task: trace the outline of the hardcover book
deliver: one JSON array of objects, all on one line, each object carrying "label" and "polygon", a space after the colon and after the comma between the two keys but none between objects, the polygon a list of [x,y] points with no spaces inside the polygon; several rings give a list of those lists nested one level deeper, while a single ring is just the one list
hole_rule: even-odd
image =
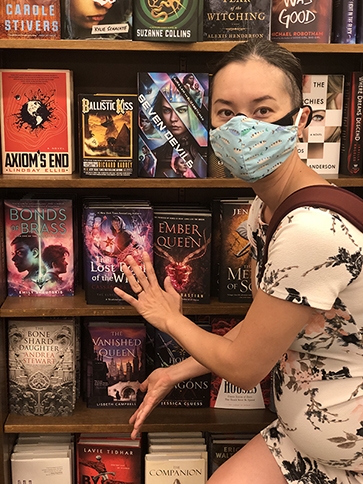
[{"label": "hardcover book", "polygon": [[67,39],[82,39],[101,40],[99,39],[131,40],[132,36],[133,0],[101,0],[97,2],[90,2],[86,3],[81,1],[65,0],[63,3],[63,13],[62,11],[63,25],[62,38]]},{"label": "hardcover book", "polygon": [[54,0],[42,1],[32,0],[28,1],[22,0],[8,0],[0,3],[0,39],[20,39],[59,40],[61,37],[61,15],[60,0]]},{"label": "hardcover book", "polygon": [[303,103],[311,106],[312,110],[312,119],[310,124],[304,129],[302,137],[299,140],[297,145],[300,157],[311,168],[321,175],[335,175],[339,173],[340,154],[341,144],[341,133],[343,109],[344,75],[337,74],[321,75],[312,75],[306,74],[303,79]]},{"label": "hardcover book", "polygon": [[143,268],[142,254],[144,250],[152,257],[153,253],[153,210],[148,202],[123,202],[114,200],[107,202],[95,202],[89,201],[85,203],[83,211],[84,271],[84,285],[87,303],[107,305],[112,304],[126,304],[123,300],[116,295],[113,290],[116,285],[126,291],[133,292],[122,269],[122,265],[128,255],[132,255]]},{"label": "hardcover book", "polygon": [[8,296],[24,297],[29,296],[42,296],[53,297],[74,295],[75,278],[73,212],[73,201],[66,199],[24,199],[4,201],[5,234]]},{"label": "hardcover book", "polygon": [[208,464],[209,473],[209,477],[225,462],[236,453],[250,441],[252,437],[247,434],[244,436],[240,434],[232,435],[223,437],[219,437],[218,434],[212,434],[208,447],[209,460]]},{"label": "hardcover book", "polygon": [[168,42],[195,42],[203,40],[203,0],[179,0],[176,2],[152,2],[145,0],[134,0],[134,27],[133,40],[155,41]]},{"label": "hardcover book", "polygon": [[136,176],[136,152],[137,108],[137,95],[125,94],[79,94],[78,99],[80,132],[80,171],[82,177],[92,177],[103,178],[118,177],[122,178]]},{"label": "hardcover book", "polygon": [[86,382],[86,398],[87,407],[96,408],[136,407],[139,402],[140,394],[139,390],[140,384],[145,378],[145,346],[146,332],[144,324],[135,322],[129,323],[115,319],[111,319],[107,321],[88,318],[84,321],[83,346],[83,371]]},{"label": "hardcover book", "polygon": [[333,0],[332,30],[331,43],[356,44],[357,11],[358,7],[358,0]]},{"label": "hardcover book", "polygon": [[345,175],[356,176],[362,176],[363,170],[363,107],[362,103],[363,97],[363,72],[355,71],[347,75],[346,78],[343,108],[343,118],[341,138],[340,165],[340,173]]},{"label": "hardcover book", "polygon": [[185,302],[207,304],[210,300],[210,289],[211,229],[211,212],[194,209],[190,211],[181,209],[177,210],[165,210],[154,208],[154,269],[160,285],[164,285],[165,276],[169,276],[174,289],[180,294]]},{"label": "hardcover book", "polygon": [[204,4],[203,41],[246,41],[252,38],[263,38],[270,39],[271,13],[271,0],[251,0],[247,2],[238,3],[234,2],[226,2],[223,0],[206,0]]},{"label": "hardcover book", "polygon": [[332,0],[311,0],[307,1],[285,0],[272,0],[271,21],[271,40],[281,43],[329,43],[331,38],[332,18]]},{"label": "hardcover book", "polygon": [[63,416],[70,415],[74,409],[76,393],[76,346],[75,323],[74,319],[34,320],[8,320],[8,335],[9,407],[11,412],[22,415],[33,416]]},{"label": "hardcover book", "polygon": [[357,15],[356,34],[356,43],[358,44],[363,43],[363,4],[362,2],[358,2]]},{"label": "hardcover book", "polygon": [[0,112],[1,118],[2,170],[3,174],[61,175],[73,173],[73,142],[72,138],[73,120],[73,94],[72,73],[68,70],[1,69],[0,74]]},{"label": "hardcover book", "polygon": [[220,246],[219,271],[219,300],[222,302],[250,302],[252,299],[251,280],[250,263],[250,246],[247,237],[247,223],[248,215],[252,200],[247,199],[243,200],[239,199],[233,200],[221,200],[220,205],[220,231],[221,235]]},{"label": "hardcover book", "polygon": [[138,99],[139,103],[138,120],[138,173],[139,177],[180,178],[207,178],[207,170],[208,134],[209,124],[209,75],[205,73],[170,73],[140,72],[138,76]]},{"label": "hardcover book", "polygon": [[180,455],[176,454],[175,456],[168,455],[148,454],[145,455],[145,484],[166,484],[170,483],[197,484],[205,484],[207,479],[206,470],[206,462],[204,457],[200,452],[194,454],[190,451],[189,455]]}]

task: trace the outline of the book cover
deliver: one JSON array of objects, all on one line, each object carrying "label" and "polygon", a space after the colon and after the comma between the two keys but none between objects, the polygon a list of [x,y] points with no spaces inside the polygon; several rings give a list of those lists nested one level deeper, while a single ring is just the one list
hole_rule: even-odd
[{"label": "book cover", "polygon": [[93,2],[89,2],[70,0],[64,0],[62,13],[62,38],[67,39],[113,40],[131,40],[132,36],[133,8],[133,0],[102,0]]},{"label": "book cover", "polygon": [[189,210],[168,211],[154,208],[154,269],[160,285],[164,285],[165,276],[169,276],[174,289],[180,294],[184,302],[207,304],[210,300],[210,285],[211,235],[211,211]]},{"label": "book cover", "polygon": [[248,2],[226,2],[223,0],[206,0],[204,3],[203,36],[203,41],[246,41],[253,38],[263,38],[270,39],[271,15],[271,0],[251,0]]},{"label": "book cover", "polygon": [[272,0],[271,21],[271,40],[281,43],[329,43],[331,38],[332,18],[332,0],[311,0],[307,1],[285,0]]},{"label": "book cover", "polygon": [[178,178],[207,178],[208,131],[209,127],[209,75],[205,73],[171,73],[139,72],[138,77],[138,100],[139,104],[138,119],[138,173],[139,177]]},{"label": "book cover", "polygon": [[356,44],[357,11],[358,9],[358,0],[333,0],[332,23],[332,28],[331,43]]},{"label": "book cover", "polygon": [[98,320],[87,318],[84,322],[84,333],[82,338],[83,344],[84,360],[83,373],[86,380],[86,402],[88,407],[97,408],[136,407],[139,402],[140,394],[139,390],[140,384],[145,378],[145,346],[146,332],[144,324],[135,322],[129,323],[115,319],[106,320]]},{"label": "book cover", "polygon": [[219,300],[223,302],[250,302],[252,299],[249,242],[247,238],[247,223],[248,215],[252,200],[237,200],[221,200],[220,205],[220,231],[221,235],[220,246],[219,281]]},{"label": "book cover", "polygon": [[45,484],[51,482],[54,484],[72,484],[73,480],[73,462],[71,449],[55,452],[49,452],[45,450],[42,454],[36,453],[13,453],[11,456],[11,465],[12,483],[17,484]]},{"label": "book cover", "polygon": [[61,13],[60,0],[27,0],[8,0],[0,3],[0,39],[24,39],[47,40],[59,40],[61,37]]},{"label": "book cover", "polygon": [[228,438],[219,438],[216,436],[212,436],[211,441],[208,446],[209,462],[208,468],[209,470],[209,477],[224,463],[231,457],[235,454],[248,443],[251,439],[250,437],[242,438],[238,435],[235,437],[232,436]]},{"label": "book cover", "polygon": [[76,366],[75,349],[76,345],[75,324],[74,319],[34,320],[25,319],[21,320],[9,320],[8,327],[9,408],[11,412],[22,415],[32,416],[63,416],[70,415],[73,411],[75,403],[76,387]]},{"label": "book cover", "polygon": [[[252,389],[247,391],[229,382],[215,373],[212,373],[211,378],[210,407],[215,408],[237,409],[262,408],[268,407],[270,395],[270,375],[266,376],[262,383]],[[223,336],[241,321],[244,317],[232,316],[217,316],[211,317],[211,329],[213,333]]]},{"label": "book cover", "polygon": [[340,154],[341,146],[341,133],[343,110],[344,80],[344,75],[339,74],[319,75],[314,75],[306,74],[303,78],[303,103],[311,106],[312,110],[312,119],[308,127],[304,129],[302,136],[298,141],[297,146],[300,158],[311,168],[321,175],[335,175],[339,173]]},{"label": "book cover", "polygon": [[343,108],[343,118],[341,138],[340,165],[340,173],[345,175],[356,176],[362,176],[363,170],[363,137],[363,107],[362,103],[363,97],[363,72],[355,71],[347,75],[346,78]]},{"label": "book cover", "polygon": [[74,295],[75,278],[73,212],[73,201],[69,199],[24,199],[4,201],[5,234],[8,296],[24,297],[31,296],[40,296],[53,297]]},{"label": "book cover", "polygon": [[[180,382],[169,393],[160,403],[159,406],[167,407],[192,408],[198,408],[209,407],[210,387],[210,374],[206,374]],[[172,337],[167,334],[156,329],[155,332],[155,340],[154,344],[155,348],[155,368],[168,367],[184,360],[190,356]],[[210,331],[210,326],[200,324],[205,330]]]},{"label": "book cover", "polygon": [[106,440],[87,441],[80,439],[76,445],[76,454],[77,482],[81,484],[105,483],[106,484],[141,484],[142,480],[142,462],[140,441],[122,440],[115,440],[110,438]]},{"label": "book cover", "polygon": [[118,177],[122,178],[136,176],[136,153],[137,109],[137,96],[129,94],[80,94],[78,98],[80,134],[80,172],[82,177],[92,177],[103,178]]},{"label": "book cover", "polygon": [[1,120],[2,170],[3,174],[61,175],[73,173],[73,141],[72,137],[73,123],[73,94],[72,73],[68,70],[1,69],[0,74],[0,110]]},{"label": "book cover", "polygon": [[175,2],[156,1],[152,2],[145,0],[134,0],[134,25],[133,40],[155,41],[168,42],[195,42],[203,40],[203,0],[179,0]]},{"label": "book cover", "polygon": [[113,290],[116,285],[128,292],[132,292],[127,279],[122,269],[122,265],[128,255],[132,255],[143,268],[142,253],[146,250],[152,259],[153,255],[153,210],[147,201],[140,203],[111,201],[108,203],[88,202],[84,204],[83,215],[84,271],[84,285],[87,303],[107,305],[114,304],[126,304],[123,300],[116,295]]},{"label": "book cover", "polygon": [[362,2],[358,2],[357,13],[356,32],[356,43],[358,44],[363,43],[363,4]]},{"label": "book cover", "polygon": [[199,453],[195,454],[191,453],[188,455],[177,455],[173,456],[153,454],[145,454],[145,484],[205,484],[207,479],[206,470],[206,462],[204,457]]},{"label": "book cover", "polygon": [[7,293],[7,278],[6,265],[5,244],[5,240],[4,217],[4,202],[2,198],[0,201],[0,228],[1,226],[0,233],[0,304],[4,303]]}]

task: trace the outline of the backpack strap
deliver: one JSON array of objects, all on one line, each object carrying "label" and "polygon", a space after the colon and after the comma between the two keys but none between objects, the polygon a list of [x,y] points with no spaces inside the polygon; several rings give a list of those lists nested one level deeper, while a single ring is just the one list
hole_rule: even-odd
[{"label": "backpack strap", "polygon": [[325,208],[336,212],[341,215],[363,232],[363,199],[349,191],[333,185],[318,185],[314,186],[307,186],[300,189],[288,196],[279,206],[274,213],[269,224],[266,234],[266,240],[263,259],[259,274],[263,274],[268,255],[268,247],[272,237],[282,219],[293,210],[302,206],[307,206]]}]

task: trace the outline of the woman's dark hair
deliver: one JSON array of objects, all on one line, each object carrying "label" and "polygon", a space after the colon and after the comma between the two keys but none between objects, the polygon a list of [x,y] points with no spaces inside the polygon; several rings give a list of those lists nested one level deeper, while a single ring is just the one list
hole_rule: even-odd
[{"label": "woman's dark hair", "polygon": [[287,88],[295,108],[303,105],[302,96],[302,89],[303,75],[300,60],[294,56],[291,52],[277,44],[266,39],[253,39],[249,41],[240,43],[235,46],[220,59],[215,66],[214,71],[214,76],[223,68],[232,63],[240,62],[243,63],[251,59],[260,59],[274,66],[283,71],[287,78]]}]

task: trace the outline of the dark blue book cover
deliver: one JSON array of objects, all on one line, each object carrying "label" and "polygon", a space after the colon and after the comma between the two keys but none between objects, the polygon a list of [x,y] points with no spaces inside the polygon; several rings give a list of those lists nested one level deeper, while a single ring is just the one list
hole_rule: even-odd
[{"label": "dark blue book cover", "polygon": [[331,39],[331,43],[352,44],[356,44],[357,10],[358,12],[358,0],[333,0],[332,34]]}]

